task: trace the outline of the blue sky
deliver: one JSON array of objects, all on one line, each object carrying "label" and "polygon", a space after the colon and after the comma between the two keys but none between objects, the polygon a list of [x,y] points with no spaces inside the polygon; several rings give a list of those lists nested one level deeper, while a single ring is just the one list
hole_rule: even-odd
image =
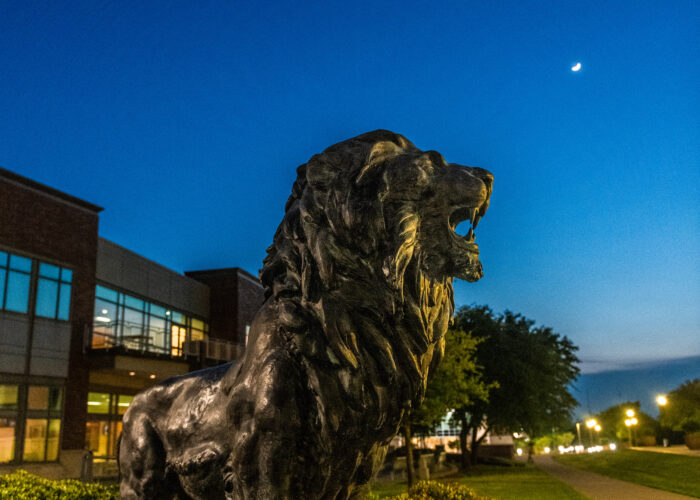
[{"label": "blue sky", "polygon": [[[456,284],[456,304],[487,303],[495,310],[513,309],[570,337],[580,347],[585,371],[624,366],[628,363],[700,354],[700,69],[700,5],[696,1],[492,2],[150,2],[93,0],[84,2],[1,2],[0,12],[0,166],[106,207],[101,218],[101,235],[176,270],[239,266],[256,274],[283,211],[297,166],[328,145],[372,129],[387,128],[405,135],[421,148],[439,150],[449,161],[488,168],[497,176],[491,208],[476,234],[487,276],[479,284]],[[578,73],[569,70],[579,60],[583,67]]]}]

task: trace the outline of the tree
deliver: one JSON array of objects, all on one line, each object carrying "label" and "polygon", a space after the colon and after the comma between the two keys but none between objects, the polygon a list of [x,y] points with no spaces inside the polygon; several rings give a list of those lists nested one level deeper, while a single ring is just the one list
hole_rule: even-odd
[{"label": "tree", "polygon": [[481,341],[477,346],[476,361],[482,367],[484,384],[499,384],[489,392],[488,400],[475,400],[458,408],[455,414],[461,425],[460,442],[462,453],[462,467],[467,468],[466,437],[471,434],[471,463],[476,463],[479,446],[488,432],[526,432],[531,440],[559,429],[569,428],[572,410],[578,403],[568,391],[568,386],[579,374],[575,352],[578,348],[567,338],[555,333],[549,327],[534,327],[534,321],[508,311],[497,317],[488,306],[464,307],[458,311],[455,317],[454,328],[464,330]]},{"label": "tree", "polygon": [[[634,402],[627,402],[612,406],[594,416],[601,426],[600,437],[604,442],[623,442],[628,440],[631,433],[641,436],[655,436],[658,432],[658,423],[654,418],[640,410],[640,402],[636,401]],[[624,422],[629,418],[626,413],[629,409],[634,410],[638,423],[633,428],[628,429]],[[589,432],[583,428],[582,431]]]},{"label": "tree", "polygon": [[445,336],[445,354],[436,369],[431,371],[428,379],[425,396],[421,406],[413,410],[405,422],[403,430],[407,445],[407,475],[410,488],[413,480],[412,459],[413,451],[410,437],[413,431],[426,432],[435,428],[450,410],[477,401],[487,399],[489,390],[494,384],[485,384],[482,379],[480,367],[475,363],[475,354],[478,340],[460,330],[450,329]]},{"label": "tree", "polygon": [[685,382],[667,395],[668,404],[660,409],[660,415],[659,420],[662,425],[676,431],[681,431],[685,433],[692,433],[700,431],[700,378]]}]

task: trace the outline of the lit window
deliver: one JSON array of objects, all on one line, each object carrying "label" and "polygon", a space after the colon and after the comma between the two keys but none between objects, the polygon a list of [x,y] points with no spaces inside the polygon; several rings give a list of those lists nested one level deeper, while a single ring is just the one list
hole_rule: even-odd
[{"label": "lit window", "polygon": [[16,418],[10,417],[0,417],[0,463],[9,462],[14,459],[15,439]]},{"label": "lit window", "polygon": [[86,423],[86,448],[93,451],[95,458],[99,461],[116,457],[118,448],[117,444],[119,435],[122,429],[122,416],[126,411],[134,396],[129,395],[115,394],[91,393],[90,400],[94,401],[97,399],[92,396],[98,396],[101,401],[111,401],[116,404],[112,407],[107,404],[103,413],[99,415],[88,415],[88,420]]},{"label": "lit window", "polygon": [[110,394],[106,393],[97,393],[91,392],[88,394],[87,409],[87,413],[98,414],[108,414],[110,411]]},{"label": "lit window", "polygon": [[134,396],[128,395],[118,395],[118,402],[117,413],[122,416],[126,411],[133,400]]},{"label": "lit window", "polygon": [[24,447],[23,457],[25,461],[45,461],[46,452],[46,444],[48,420],[44,419],[26,419]]},{"label": "lit window", "polygon": [[32,410],[48,410],[49,404],[49,387],[43,386],[31,386],[28,388],[27,405],[27,409]]},{"label": "lit window", "polygon": [[0,385],[0,410],[8,410],[16,409],[18,404],[18,385]]}]

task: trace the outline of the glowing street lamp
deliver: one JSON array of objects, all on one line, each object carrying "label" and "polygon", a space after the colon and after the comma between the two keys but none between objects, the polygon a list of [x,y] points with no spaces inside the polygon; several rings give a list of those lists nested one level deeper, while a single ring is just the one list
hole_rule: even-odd
[{"label": "glowing street lamp", "polygon": [[658,395],[656,399],[657,404],[660,406],[665,406],[668,404],[668,400],[666,396],[664,395]]},{"label": "glowing street lamp", "polygon": [[598,425],[595,425],[594,429],[597,433],[597,442],[600,446],[600,432],[602,428],[600,424],[596,424]]},{"label": "glowing street lamp", "polygon": [[[638,424],[638,420],[635,416],[631,418],[625,420],[625,425],[627,426],[628,430],[629,443],[631,447],[632,445],[632,426],[636,426]],[[628,410],[628,414],[629,416],[629,412]]]},{"label": "glowing street lamp", "polygon": [[591,446],[593,444],[592,433],[592,429],[597,425],[598,425],[597,421],[595,418],[591,418],[586,421],[586,425],[588,429],[589,435],[589,442]]},{"label": "glowing street lamp", "polygon": [[626,413],[627,417],[631,417],[630,418],[635,416],[635,411],[633,409],[629,409],[625,411],[627,412]]}]

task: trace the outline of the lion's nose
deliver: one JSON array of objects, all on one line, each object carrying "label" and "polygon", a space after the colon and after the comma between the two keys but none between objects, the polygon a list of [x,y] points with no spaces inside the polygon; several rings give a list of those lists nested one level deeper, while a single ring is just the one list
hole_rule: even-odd
[{"label": "lion's nose", "polygon": [[474,174],[482,180],[486,186],[488,192],[491,193],[493,184],[494,178],[493,174],[487,170],[479,167],[473,167]]}]

